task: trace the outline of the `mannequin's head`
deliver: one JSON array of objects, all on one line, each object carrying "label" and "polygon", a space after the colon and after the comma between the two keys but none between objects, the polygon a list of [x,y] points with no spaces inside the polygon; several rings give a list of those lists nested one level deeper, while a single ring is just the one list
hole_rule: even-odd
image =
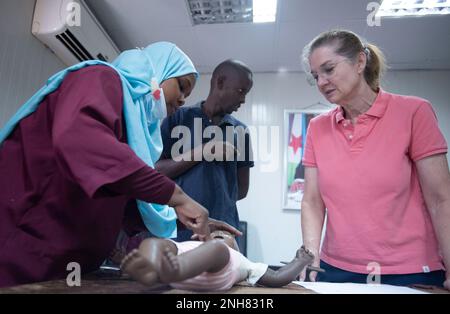
[{"label": "mannequin's head", "polygon": [[230,233],[226,231],[221,230],[217,230],[211,233],[211,235],[212,239],[221,240],[223,240],[227,246],[237,251],[239,251],[239,248],[234,236]]}]

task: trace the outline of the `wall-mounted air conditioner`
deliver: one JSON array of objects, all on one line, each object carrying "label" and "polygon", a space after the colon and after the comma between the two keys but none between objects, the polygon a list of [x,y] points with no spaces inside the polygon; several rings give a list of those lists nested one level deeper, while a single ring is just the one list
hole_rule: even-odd
[{"label": "wall-mounted air conditioner", "polygon": [[66,64],[70,66],[79,62],[88,60],[97,59],[109,62],[113,61],[119,54],[119,50],[92,13],[87,6],[82,0],[36,0],[34,16],[32,27],[32,33],[47,46]]}]

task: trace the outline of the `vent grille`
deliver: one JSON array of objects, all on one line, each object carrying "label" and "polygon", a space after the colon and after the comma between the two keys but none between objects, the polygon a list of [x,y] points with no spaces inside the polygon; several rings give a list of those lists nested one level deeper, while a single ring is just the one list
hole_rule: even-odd
[{"label": "vent grille", "polygon": [[75,56],[79,62],[90,60],[94,59],[90,53],[87,50],[79,41],[70,31],[71,30],[66,30],[66,31],[60,34],[56,35],[56,38]]},{"label": "vent grille", "polygon": [[205,24],[239,23],[253,23],[253,0],[187,0],[188,6],[189,7],[192,19],[194,25]]}]

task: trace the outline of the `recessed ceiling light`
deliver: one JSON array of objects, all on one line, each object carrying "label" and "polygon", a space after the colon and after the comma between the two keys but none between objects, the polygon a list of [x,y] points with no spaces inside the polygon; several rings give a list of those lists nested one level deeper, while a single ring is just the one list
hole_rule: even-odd
[{"label": "recessed ceiling light", "polygon": [[254,23],[258,23],[275,22],[276,18],[277,6],[277,0],[253,0],[253,21]]},{"label": "recessed ceiling light", "polygon": [[414,16],[439,15],[450,14],[450,0],[383,0],[380,7],[377,12],[376,16],[381,17],[393,17]]},{"label": "recessed ceiling light", "polygon": [[187,3],[192,19],[194,25],[205,24],[239,23],[255,23],[274,22],[276,18],[277,0],[187,0]]}]

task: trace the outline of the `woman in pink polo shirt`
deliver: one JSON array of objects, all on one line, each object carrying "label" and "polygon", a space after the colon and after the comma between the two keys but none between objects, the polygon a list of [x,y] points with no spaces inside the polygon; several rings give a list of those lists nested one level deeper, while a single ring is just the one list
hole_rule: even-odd
[{"label": "woman in pink polo shirt", "polygon": [[[313,264],[327,270],[317,280],[335,282],[378,282],[397,285],[424,284],[443,285],[450,290],[450,176],[446,157],[447,144],[439,128],[435,114],[429,102],[418,97],[397,95],[383,91],[380,87],[380,79],[384,66],[384,56],[376,46],[364,43],[357,35],[348,31],[336,30],[320,34],[304,50],[305,63],[316,82],[319,90],[329,102],[339,105],[336,109],[312,120],[309,125],[303,162],[305,166],[305,192],[302,203],[302,234],[305,245],[315,256],[319,255],[322,231],[326,215],[326,231],[319,257]],[[309,280],[316,280],[316,273],[310,273]]]}]

